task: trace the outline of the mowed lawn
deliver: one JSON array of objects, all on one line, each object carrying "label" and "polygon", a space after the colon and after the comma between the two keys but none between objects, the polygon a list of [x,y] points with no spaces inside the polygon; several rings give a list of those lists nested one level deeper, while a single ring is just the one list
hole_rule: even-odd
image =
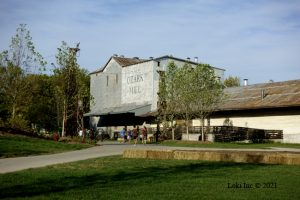
[{"label": "mowed lawn", "polygon": [[295,199],[300,199],[300,166],[277,165],[247,164],[212,162],[169,160],[127,159],[118,156],[113,156],[45,167],[0,175],[0,189],[1,199],[117,199],[176,199],[180,200],[185,199],[271,199],[290,200]]},{"label": "mowed lawn", "polygon": [[235,148],[254,149],[259,149],[278,148],[295,148],[299,149],[300,148],[300,144],[282,143],[224,143],[219,142],[209,143],[204,143],[200,141],[189,141],[173,140],[175,141],[170,140],[166,140],[162,142],[161,141],[161,145],[170,146],[175,146],[190,147],[209,148]]},{"label": "mowed lawn", "polygon": [[77,150],[90,147],[93,145],[85,144],[69,144],[65,143],[57,142],[50,140],[41,139],[18,135],[0,135],[0,158],[15,157],[33,155],[56,153],[67,151]]}]

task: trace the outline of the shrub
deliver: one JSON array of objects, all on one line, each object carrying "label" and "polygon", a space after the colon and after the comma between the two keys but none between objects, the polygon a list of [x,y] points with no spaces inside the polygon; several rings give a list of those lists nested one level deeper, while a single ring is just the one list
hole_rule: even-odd
[{"label": "shrub", "polygon": [[72,141],[72,139],[68,137],[61,137],[61,139],[60,137],[58,141],[61,142],[68,143]]},{"label": "shrub", "polygon": [[54,133],[53,136],[54,141],[59,141],[60,137],[59,139],[59,134],[58,133]]},{"label": "shrub", "polygon": [[26,131],[31,131],[30,127],[28,126],[29,122],[22,117],[17,115],[17,116],[14,117],[16,118],[10,118],[8,121],[8,122],[10,125],[10,127],[17,129],[23,130]]},{"label": "shrub", "polygon": [[264,131],[265,130],[253,130],[252,134],[250,134],[250,138],[249,138],[252,142],[253,143],[263,143],[265,138]]}]

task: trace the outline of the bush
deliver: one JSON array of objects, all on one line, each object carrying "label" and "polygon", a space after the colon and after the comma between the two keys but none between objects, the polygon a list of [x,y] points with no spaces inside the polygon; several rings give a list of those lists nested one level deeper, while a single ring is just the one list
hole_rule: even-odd
[{"label": "bush", "polygon": [[265,130],[252,130],[254,131],[250,134],[250,138],[249,138],[252,142],[253,143],[264,143],[265,136],[264,131]]},{"label": "bush", "polygon": [[58,141],[60,142],[67,143],[68,143],[72,141],[72,139],[68,137],[62,137],[61,138],[60,137]]},{"label": "bush", "polygon": [[54,141],[59,141],[60,138],[58,133],[54,133],[53,136]]},{"label": "bush", "polygon": [[[159,140],[171,140],[172,138],[172,129],[173,128],[169,127],[163,130],[162,131],[159,137]],[[177,125],[174,131],[174,134],[175,140],[181,140],[182,136],[182,131],[181,133],[182,127],[179,125],[178,127]]]},{"label": "bush", "polygon": [[8,122],[10,126],[11,127],[13,128],[22,130],[27,131],[31,131],[31,130],[28,125],[29,123],[28,121],[23,118],[19,116],[14,117],[16,118],[10,118],[8,121]]}]

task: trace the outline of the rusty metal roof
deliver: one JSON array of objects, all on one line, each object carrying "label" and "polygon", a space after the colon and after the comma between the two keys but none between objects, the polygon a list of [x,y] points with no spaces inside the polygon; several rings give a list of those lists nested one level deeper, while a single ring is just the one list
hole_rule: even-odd
[{"label": "rusty metal roof", "polygon": [[113,57],[116,61],[117,62],[123,67],[127,66],[132,65],[146,61],[145,59],[133,58],[117,57]]},{"label": "rusty metal roof", "polygon": [[298,80],[294,80],[282,82],[275,82],[271,83],[257,84],[246,86],[230,88],[226,88],[224,92],[228,95],[227,97],[220,107],[220,110],[238,110],[257,109],[270,108],[289,107],[293,107],[300,106],[300,79]]},{"label": "rusty metal roof", "polygon": [[112,59],[114,59],[120,66],[125,67],[131,65],[137,64],[142,62],[149,61],[145,59],[140,59],[136,57],[132,58],[120,57],[116,56],[112,56],[101,69],[91,72],[90,75],[93,74],[103,72],[106,67],[111,60]]}]

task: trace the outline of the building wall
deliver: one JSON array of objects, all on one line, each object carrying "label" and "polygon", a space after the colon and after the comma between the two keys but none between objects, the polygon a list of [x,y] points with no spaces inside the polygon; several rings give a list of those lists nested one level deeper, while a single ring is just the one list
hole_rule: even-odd
[{"label": "building wall", "polygon": [[[160,62],[156,62],[156,70],[164,71],[166,70],[169,63],[172,62],[179,68],[184,66],[185,62],[180,61],[175,59],[169,58],[165,58],[160,60],[158,61]],[[154,95],[152,107],[152,110],[156,110],[157,109],[158,95],[157,95],[159,88],[159,75],[155,70],[153,75],[154,85]],[[219,77],[221,81],[224,81],[224,70],[219,69],[217,68],[213,68],[216,76]],[[197,65],[193,65],[191,66],[195,66]]]},{"label": "building wall", "polygon": [[[102,72],[91,74],[91,83],[90,92],[94,99],[91,105],[91,113],[100,112],[104,109],[117,107],[121,107],[123,105],[134,104],[138,105],[151,104],[151,111],[156,111],[157,107],[159,84],[159,75],[157,70],[165,70],[170,61],[174,61],[178,67],[182,67],[186,63],[172,58],[165,58],[158,61],[152,60],[124,67],[122,67],[112,58]],[[214,68],[216,75],[221,77],[223,80],[224,72],[225,71]],[[91,121],[93,125],[97,124],[99,118],[94,118]]]},{"label": "building wall", "polygon": [[133,103],[138,105],[147,104],[151,104],[153,99],[153,88],[154,84],[153,79],[153,75],[155,67],[154,66],[155,62],[153,61],[149,61],[147,62],[141,63],[134,65],[123,67],[122,72],[122,89],[121,104],[131,104]]},{"label": "building wall", "polygon": [[[166,70],[169,63],[173,61],[176,66],[179,67],[179,68],[184,66],[185,62],[180,61],[175,59],[169,58],[165,58],[159,61],[160,65],[159,69],[164,71]],[[213,69],[215,73],[216,77],[220,77],[220,80],[223,81],[224,81],[224,70],[222,70],[218,68],[213,68]],[[192,64],[193,67],[194,65],[194,67],[197,65]]]},{"label": "building wall", "polygon": [[91,103],[91,111],[93,112],[100,111],[104,108],[117,107],[121,105],[121,94],[122,96],[121,89],[121,71],[122,69],[120,65],[113,59],[110,60],[110,61],[103,72],[94,74],[91,75],[91,84],[90,91],[95,101]]},{"label": "building wall", "polygon": [[[283,130],[283,142],[288,143],[300,143],[300,115],[296,115],[292,114],[294,115],[284,115],[256,116],[239,116],[229,117],[233,124],[233,126],[244,127],[263,129],[266,129]],[[226,118],[225,117],[222,117],[218,118],[212,118],[210,121],[210,125],[213,126],[222,126]],[[193,120],[193,124],[194,126],[198,126],[200,125],[199,120]]]}]

